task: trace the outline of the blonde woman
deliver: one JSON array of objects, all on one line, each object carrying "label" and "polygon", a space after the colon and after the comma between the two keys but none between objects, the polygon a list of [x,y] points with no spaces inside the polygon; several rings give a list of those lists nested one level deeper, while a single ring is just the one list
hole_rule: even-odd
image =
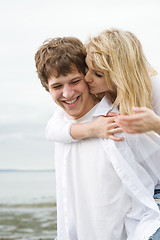
[{"label": "blonde woman", "polygon": [[[137,38],[132,33],[124,31],[114,30],[104,32],[97,37],[93,38],[88,44],[88,53],[87,57],[90,63],[90,57],[95,61],[98,68],[102,70],[108,87],[107,91],[110,93],[110,97],[113,97],[114,104],[118,106],[121,114],[128,114],[137,113],[132,116],[119,116],[116,122],[125,131],[129,133],[147,132],[153,130],[159,134],[160,132],[160,111],[160,99],[158,91],[160,87],[160,81],[158,77],[156,77],[156,72],[148,63],[144,55],[141,44]],[[95,93],[99,93],[95,86],[95,89],[90,88],[90,92]],[[86,76],[86,80],[88,83],[93,82],[91,78]],[[116,96],[113,96],[114,88],[114,84],[116,87]],[[154,108],[155,113],[149,109]],[[152,88],[156,91],[151,93]],[[92,58],[89,53],[92,52]]]},{"label": "blonde woman", "polygon": [[[51,119],[58,124],[50,124],[47,128],[47,135],[48,139],[58,141],[70,141],[87,138],[88,137],[99,137],[108,138],[117,141],[123,140],[124,138],[114,134],[121,132],[122,130],[131,133],[153,131],[160,133],[160,82],[157,72],[152,68],[146,59],[140,42],[135,35],[127,31],[116,30],[108,30],[100,34],[96,37],[91,38],[86,45],[87,51],[86,63],[87,67],[85,79],[88,85],[90,93],[94,94],[101,99],[105,95],[112,102],[113,106],[117,106],[121,115],[118,115],[114,113],[108,113],[107,117],[100,117],[91,123],[79,124],[73,124],[67,128],[66,125],[58,121],[60,112]],[[61,132],[64,134],[59,134],[59,130],[55,126],[60,125]],[[133,115],[134,112],[139,113]]]},{"label": "blonde woman", "polygon": [[[129,230],[127,239],[157,239],[160,235],[160,228],[159,213],[153,200],[153,193],[154,187],[160,178],[159,163],[158,159],[160,156],[160,138],[151,133],[131,135],[122,133],[118,136],[113,135],[122,131],[116,122],[119,114],[133,114],[132,106],[141,107],[145,106],[151,110],[155,107],[153,103],[158,101],[158,94],[154,94],[158,91],[158,85],[154,88],[158,79],[154,70],[148,63],[142,51],[141,45],[137,39],[132,33],[118,30],[108,30],[91,39],[86,46],[87,52],[86,62],[87,68],[85,79],[88,85],[90,92],[99,98],[103,98],[100,103],[102,107],[107,106],[106,112],[109,114],[111,112],[117,112],[109,117],[102,116],[89,123],[68,123],[61,119],[63,111],[58,113],[49,121],[46,132],[48,139],[61,142],[73,142],[77,139],[81,139],[95,136],[108,138],[119,141],[117,143],[109,140],[105,146],[106,152],[109,156],[115,170],[122,182],[128,194],[133,197],[132,207],[130,212],[126,218],[126,225]],[[136,172],[138,166],[146,171],[146,177]],[[150,234],[153,237],[149,238]]]}]

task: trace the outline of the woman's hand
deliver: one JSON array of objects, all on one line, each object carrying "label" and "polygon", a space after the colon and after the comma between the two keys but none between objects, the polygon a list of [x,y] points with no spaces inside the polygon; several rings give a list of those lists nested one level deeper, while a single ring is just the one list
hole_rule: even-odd
[{"label": "woman's hand", "polygon": [[108,116],[99,116],[97,119],[92,122],[91,131],[91,135],[95,137],[98,137],[111,139],[115,141],[120,141],[124,140],[124,137],[118,137],[114,136],[115,133],[119,133],[123,131],[122,130],[115,122],[116,117],[117,119],[118,114],[111,112],[106,115]]},{"label": "woman's hand", "polygon": [[133,107],[133,110],[135,114],[131,115],[120,115],[116,118],[116,122],[118,126],[122,128],[123,130],[124,131],[128,133],[141,133],[149,131],[154,131],[160,134],[160,117],[154,113],[155,112],[145,107]]}]

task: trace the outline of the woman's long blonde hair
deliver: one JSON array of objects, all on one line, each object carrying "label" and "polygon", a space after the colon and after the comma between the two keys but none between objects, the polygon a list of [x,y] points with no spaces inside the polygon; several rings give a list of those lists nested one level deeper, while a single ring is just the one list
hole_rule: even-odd
[{"label": "woman's long blonde hair", "polygon": [[97,36],[90,39],[86,46],[87,52],[89,52],[92,58],[92,65],[104,72],[107,84],[110,90],[109,92],[110,94],[111,100],[114,95],[113,104],[118,107],[121,114],[131,114],[133,105],[138,107],[145,106],[151,109],[151,95],[152,85],[150,77],[151,76],[157,73],[149,64],[145,57],[141,44],[134,34],[130,32],[115,29],[111,29],[101,33]]}]

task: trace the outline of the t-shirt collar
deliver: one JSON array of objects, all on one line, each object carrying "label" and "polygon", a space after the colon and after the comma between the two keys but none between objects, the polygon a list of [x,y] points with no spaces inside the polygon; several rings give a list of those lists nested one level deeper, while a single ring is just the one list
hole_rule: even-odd
[{"label": "t-shirt collar", "polygon": [[120,112],[118,111],[117,107],[114,107],[111,101],[105,96],[104,96],[101,101],[97,104],[97,108],[95,110],[93,114],[93,117],[96,117],[102,115],[106,115],[110,112],[112,111],[118,113]]}]

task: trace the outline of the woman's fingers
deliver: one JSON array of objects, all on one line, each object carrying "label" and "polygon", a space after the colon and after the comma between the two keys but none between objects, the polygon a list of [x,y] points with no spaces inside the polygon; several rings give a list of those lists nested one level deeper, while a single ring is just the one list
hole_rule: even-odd
[{"label": "woman's fingers", "polygon": [[109,112],[109,114],[108,112],[106,116],[108,117],[112,117],[119,116],[119,114],[114,112]]},{"label": "woman's fingers", "polygon": [[114,134],[123,132],[124,131],[120,128],[115,128],[113,129],[108,132],[107,133],[108,138],[113,140],[116,141],[120,141],[124,140],[124,137],[120,137],[114,136]]}]

